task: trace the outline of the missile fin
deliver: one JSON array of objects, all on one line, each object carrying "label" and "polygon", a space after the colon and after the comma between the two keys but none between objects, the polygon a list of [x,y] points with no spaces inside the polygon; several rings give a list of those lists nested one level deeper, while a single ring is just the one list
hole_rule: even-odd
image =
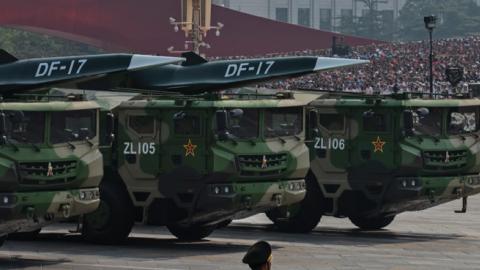
[{"label": "missile fin", "polygon": [[182,54],[182,57],[186,59],[186,60],[187,61],[183,62],[182,66],[189,66],[201,64],[209,62],[207,60],[194,52],[186,52]]},{"label": "missile fin", "polygon": [[0,49],[0,65],[14,62],[18,61],[18,59],[6,51],[2,49]]}]

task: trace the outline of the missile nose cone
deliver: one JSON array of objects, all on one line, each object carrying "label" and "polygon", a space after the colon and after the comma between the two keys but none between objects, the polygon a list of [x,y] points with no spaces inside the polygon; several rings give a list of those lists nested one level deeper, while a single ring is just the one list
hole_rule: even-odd
[{"label": "missile nose cone", "polygon": [[317,60],[316,64],[314,68],[314,71],[326,70],[331,69],[356,65],[365,64],[369,63],[371,61],[366,60],[354,59],[338,58],[322,57],[318,57]]},{"label": "missile nose cone", "polygon": [[126,70],[136,70],[150,67],[155,66],[171,64],[173,64],[185,61],[185,60],[186,59],[177,57],[157,56],[148,55],[134,54],[136,55],[132,55],[131,61],[129,66]]}]

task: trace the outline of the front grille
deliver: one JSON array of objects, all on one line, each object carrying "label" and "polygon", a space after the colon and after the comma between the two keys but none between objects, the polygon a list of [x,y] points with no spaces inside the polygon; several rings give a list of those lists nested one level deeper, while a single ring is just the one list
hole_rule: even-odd
[{"label": "front grille", "polygon": [[238,156],[238,162],[241,176],[272,176],[279,175],[283,173],[287,170],[288,162],[288,158],[287,154],[268,154],[264,155],[242,155]]},{"label": "front grille", "polygon": [[468,158],[467,157],[467,150],[458,150],[456,151],[425,151],[423,154],[424,164],[424,168],[428,170],[442,171],[451,170],[455,170],[460,169],[466,166]]},{"label": "front grille", "polygon": [[49,185],[62,184],[74,181],[76,179],[77,167],[77,161],[71,160],[69,161],[63,161],[41,162],[22,162],[18,164],[18,169],[20,177],[20,183],[26,185]]}]

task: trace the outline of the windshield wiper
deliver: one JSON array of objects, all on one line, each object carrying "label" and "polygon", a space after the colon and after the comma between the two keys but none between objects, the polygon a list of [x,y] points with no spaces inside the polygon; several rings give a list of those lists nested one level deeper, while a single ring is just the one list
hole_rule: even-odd
[{"label": "windshield wiper", "polygon": [[90,145],[88,146],[93,147],[94,145],[93,141],[92,143],[88,138],[85,138],[85,141]]},{"label": "windshield wiper", "polygon": [[30,143],[30,144],[34,149],[36,152],[40,152],[41,150],[39,146],[38,146],[34,143]]},{"label": "windshield wiper", "polygon": [[4,142],[10,146],[13,146],[11,147],[15,150],[14,151],[18,152],[19,151],[19,147],[15,144],[11,142],[8,138],[5,137],[4,140]]},{"label": "windshield wiper", "polygon": [[72,150],[75,150],[76,149],[75,145],[70,142],[71,141],[66,141],[66,142]]}]

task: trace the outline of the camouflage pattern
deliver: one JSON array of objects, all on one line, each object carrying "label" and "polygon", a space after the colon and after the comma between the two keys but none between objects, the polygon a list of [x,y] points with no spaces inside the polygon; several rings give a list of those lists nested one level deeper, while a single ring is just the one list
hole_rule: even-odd
[{"label": "camouflage pattern", "polygon": [[[116,182],[125,188],[136,212],[136,222],[160,225],[180,224],[187,227],[194,225],[215,225],[226,220],[246,217],[275,207],[293,204],[303,200],[305,193],[304,178],[309,168],[309,152],[304,142],[305,135],[304,106],[319,95],[297,94],[294,99],[288,95],[276,96],[250,95],[244,98],[228,95],[206,95],[196,96],[126,97],[127,101],[120,102],[107,96],[97,97],[97,102],[106,106],[110,105],[117,106],[105,108],[114,111],[118,125],[115,144],[112,149],[105,148],[103,152],[105,159],[105,181]],[[216,131],[216,111],[233,109],[258,110],[259,114],[258,126],[260,132],[254,138],[220,140]],[[263,130],[265,125],[264,115],[266,110],[292,108],[300,110],[300,134],[265,138]],[[198,121],[198,132],[190,134],[176,132],[184,120],[174,121],[179,113],[183,113],[185,121],[195,116]]]},{"label": "camouflage pattern", "polygon": [[[14,232],[33,231],[55,221],[62,220],[94,211],[99,206],[99,191],[98,187],[103,174],[103,160],[99,150],[98,119],[99,106],[95,102],[83,101],[27,101],[0,102],[0,112],[7,112],[45,114],[44,122],[36,123],[40,130],[28,131],[33,132],[44,133],[42,141],[37,143],[7,141],[0,145],[0,236]],[[96,133],[87,139],[77,140],[73,139],[69,142],[52,143],[52,134],[59,131],[57,127],[52,126],[52,115],[56,113],[67,113],[77,111],[90,111],[96,124]]]},{"label": "camouflage pattern", "polygon": [[[479,132],[478,126],[480,99],[446,99],[428,100],[416,98],[410,98],[405,95],[391,97],[331,96],[327,95],[309,104],[307,111],[310,118],[309,146],[311,153],[311,175],[321,188],[322,214],[340,217],[360,218],[392,217],[402,212],[421,210],[460,198],[480,193]],[[413,119],[417,124],[429,117],[439,117],[434,122],[438,123],[438,134],[427,128],[421,133],[421,126],[410,135],[406,130],[406,112],[427,108],[430,113],[424,117],[419,114]],[[468,111],[467,115],[472,119],[459,119],[465,122],[464,130],[458,134],[447,133],[455,125],[453,117],[455,112]]]}]

